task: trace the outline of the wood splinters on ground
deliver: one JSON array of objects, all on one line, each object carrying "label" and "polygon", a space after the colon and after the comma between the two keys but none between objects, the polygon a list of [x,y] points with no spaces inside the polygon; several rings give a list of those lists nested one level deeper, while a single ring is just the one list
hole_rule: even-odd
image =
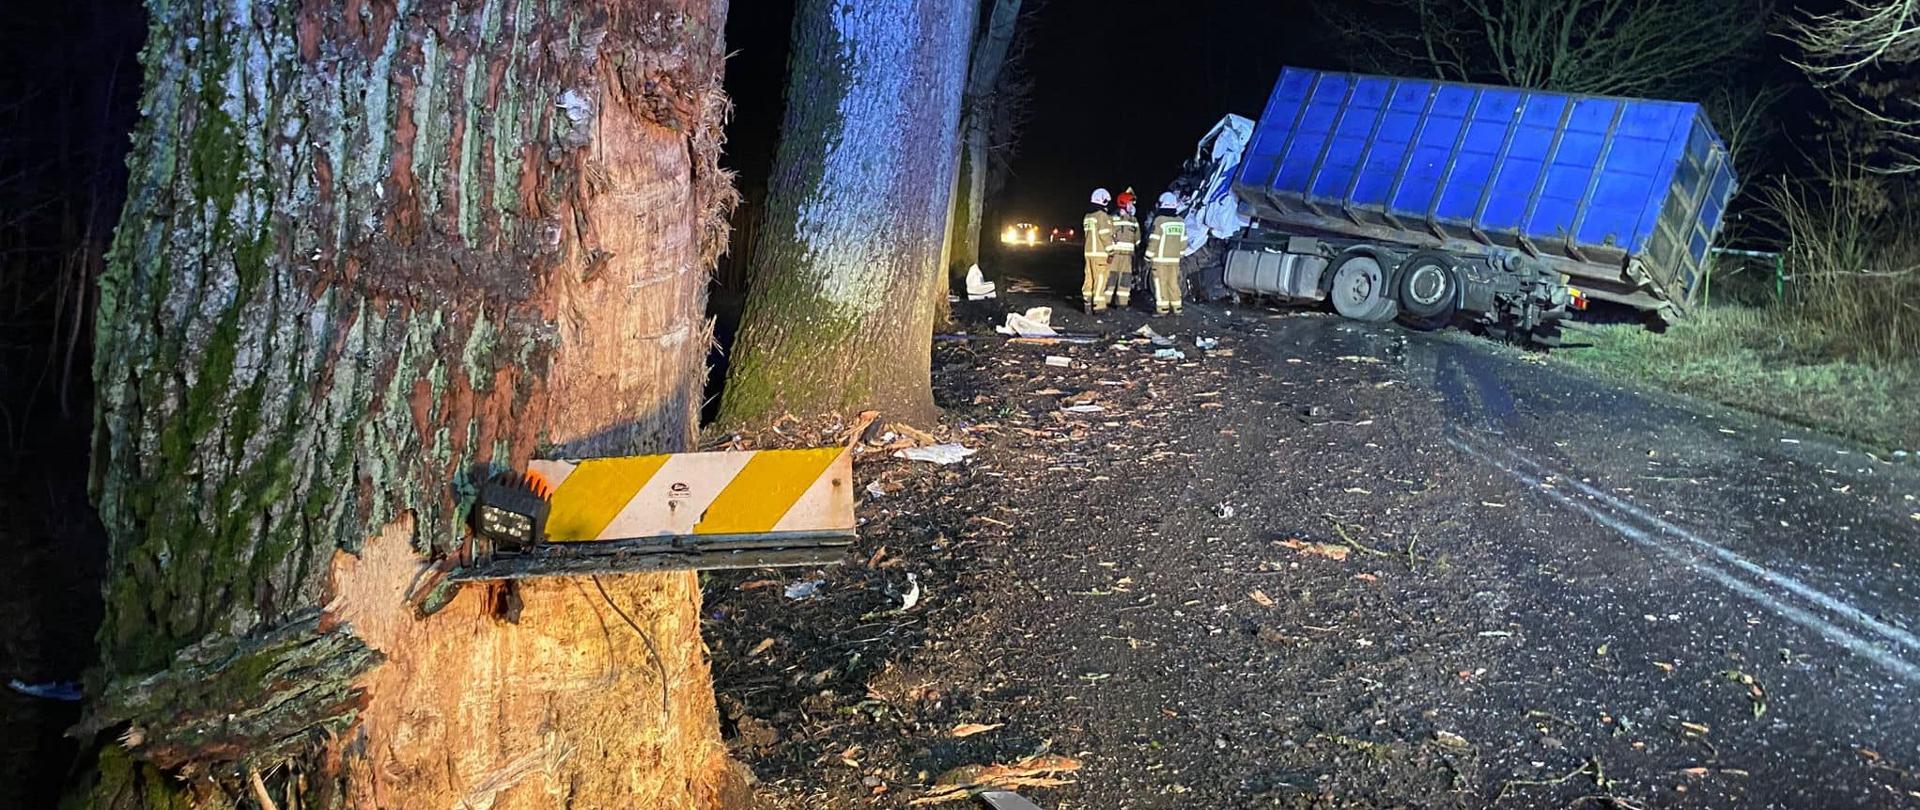
[{"label": "wood splinters on ground", "polygon": [[1326,543],[1303,541],[1296,538],[1289,538],[1281,541],[1276,541],[1276,545],[1285,547],[1306,554],[1325,557],[1337,561],[1344,561],[1353,550],[1345,546]]},{"label": "wood splinters on ground", "polygon": [[950,731],[950,735],[955,738],[963,738],[991,731],[1003,727],[1004,723],[983,724],[979,723],[963,723],[956,726]]},{"label": "wood splinters on ground", "polygon": [[1596,787],[1604,791],[1611,789],[1612,782],[1605,775],[1604,767],[1598,757],[1592,757],[1578,768],[1558,777],[1550,779],[1512,779],[1504,781],[1492,802],[1497,803],[1503,799],[1512,788],[1523,786],[1556,786],[1561,785],[1581,775],[1587,775],[1591,777]]},{"label": "wood splinters on ground", "polygon": [[1275,601],[1261,590],[1257,589],[1249,592],[1249,597],[1258,604],[1264,607],[1272,607],[1276,604]]},{"label": "wood splinters on ground", "polygon": [[[1326,517],[1344,544],[1355,550],[1371,556],[1386,557],[1395,556],[1388,552],[1366,546],[1355,539],[1346,526],[1330,515]],[[1408,554],[1411,565],[1413,545],[1409,543]]]},{"label": "wood splinters on ground", "polygon": [[1767,710],[1767,698],[1765,688],[1752,676],[1742,671],[1735,669],[1721,672],[1724,679],[1744,686],[1755,718],[1763,717]]},{"label": "wood splinters on ground", "polygon": [[1073,784],[1073,780],[1065,779],[1059,775],[1079,770],[1083,766],[1080,761],[1060,755],[1043,754],[1024,758],[1011,764],[977,765],[962,766],[943,773],[926,795],[911,801],[911,805],[928,805],[966,800],[981,791],[992,789],[1011,789],[1021,787],[1058,787]]}]

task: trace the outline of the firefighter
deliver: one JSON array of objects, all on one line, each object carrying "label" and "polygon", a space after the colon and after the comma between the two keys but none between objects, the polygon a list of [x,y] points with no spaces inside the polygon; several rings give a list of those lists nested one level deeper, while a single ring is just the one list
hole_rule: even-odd
[{"label": "firefighter", "polygon": [[1180,261],[1185,245],[1185,227],[1183,219],[1176,213],[1178,198],[1172,191],[1161,194],[1150,226],[1146,252],[1151,269],[1156,311],[1161,314],[1182,312],[1182,297],[1180,289]]},{"label": "firefighter", "polygon": [[1140,226],[1135,214],[1133,190],[1129,187],[1115,199],[1115,212],[1112,218],[1114,233],[1113,240],[1109,248],[1109,269],[1114,304],[1121,307],[1128,307],[1134,282],[1133,273],[1136,247],[1140,240]]},{"label": "firefighter", "polygon": [[1106,188],[1096,188],[1090,198],[1090,208],[1083,219],[1084,256],[1086,264],[1082,291],[1085,310],[1092,312],[1104,312],[1109,300],[1108,249],[1113,240],[1114,228],[1108,208],[1113,198]]}]

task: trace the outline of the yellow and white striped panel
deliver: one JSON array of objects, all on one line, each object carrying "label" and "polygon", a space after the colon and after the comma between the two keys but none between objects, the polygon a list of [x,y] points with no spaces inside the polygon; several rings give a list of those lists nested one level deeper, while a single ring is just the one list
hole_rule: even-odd
[{"label": "yellow and white striped panel", "polygon": [[571,460],[537,460],[530,463],[530,470],[545,476],[554,488],[546,530],[549,542],[600,541],[664,536],[804,532],[853,532],[854,526],[851,460],[843,447],[814,449],[692,453]]}]

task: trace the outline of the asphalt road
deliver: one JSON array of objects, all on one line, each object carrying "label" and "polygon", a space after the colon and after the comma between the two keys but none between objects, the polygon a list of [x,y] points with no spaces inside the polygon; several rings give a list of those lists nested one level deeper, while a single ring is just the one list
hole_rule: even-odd
[{"label": "asphalt road", "polygon": [[[1083,728],[1139,728],[1129,775],[1092,776],[1082,806],[1261,806],[1308,801],[1533,806],[1585,803],[1777,807],[1920,806],[1920,467],[1883,462],[1838,440],[1711,405],[1598,381],[1540,357],[1456,332],[1426,334],[1299,311],[1191,307],[1185,318],[1154,321],[1162,333],[1225,335],[1243,347],[1226,408],[1199,412],[1167,441],[1196,452],[1162,469],[1157,489],[1126,477],[1077,492],[1091,504],[1135,501],[1156,519],[1146,539],[1100,534],[1058,563],[1095,586],[1123,574],[1139,587],[1179,582],[1188,610],[1116,615],[1110,601],[999,607],[1059,616],[1060,638],[1129,639],[1127,650],[1035,638],[1014,647],[1024,654],[1125,675],[1073,696],[1064,712]],[[1077,285],[1071,256],[1041,251],[1000,263],[1041,289],[1001,299],[1008,308],[1043,302],[1067,311]],[[1298,539],[1363,545],[1334,572],[1284,557],[1275,542]],[[1066,327],[1124,334],[1146,315],[1118,313],[1097,321],[1063,311]],[[1263,610],[1244,601],[1250,588],[1278,603]],[[1089,521],[1109,528],[1125,509]]]}]

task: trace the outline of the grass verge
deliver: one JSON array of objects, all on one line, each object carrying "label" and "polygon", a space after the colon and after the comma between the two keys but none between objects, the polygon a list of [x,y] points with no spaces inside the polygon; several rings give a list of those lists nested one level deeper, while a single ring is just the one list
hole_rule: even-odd
[{"label": "grass verge", "polygon": [[1920,358],[1886,361],[1846,360],[1845,341],[1785,312],[1740,307],[1714,307],[1657,334],[1636,325],[1585,325],[1569,342],[1581,345],[1554,352],[1555,358],[1618,380],[1643,382],[1813,428],[1883,449],[1920,450]]}]

